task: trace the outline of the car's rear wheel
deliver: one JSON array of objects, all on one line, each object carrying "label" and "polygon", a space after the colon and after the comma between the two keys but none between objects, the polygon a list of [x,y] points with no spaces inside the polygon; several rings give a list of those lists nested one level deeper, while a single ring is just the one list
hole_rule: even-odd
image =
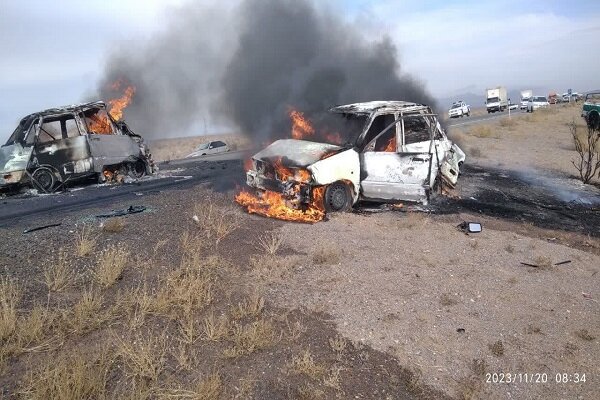
[{"label": "car's rear wheel", "polygon": [[596,130],[600,129],[600,114],[597,112],[589,112],[587,120],[588,126],[592,129]]},{"label": "car's rear wheel", "polygon": [[147,169],[146,163],[142,160],[137,160],[137,161],[128,165],[127,171],[130,177],[137,179],[144,177],[146,175]]},{"label": "car's rear wheel", "polygon": [[326,187],[324,198],[324,205],[327,212],[340,212],[349,210],[352,206],[352,202],[350,190],[347,185],[341,182],[336,182]]},{"label": "car's rear wheel", "polygon": [[55,189],[56,185],[59,180],[57,176],[53,170],[47,167],[39,167],[31,175],[32,179],[32,183],[34,187],[39,191],[46,193],[52,193]]}]

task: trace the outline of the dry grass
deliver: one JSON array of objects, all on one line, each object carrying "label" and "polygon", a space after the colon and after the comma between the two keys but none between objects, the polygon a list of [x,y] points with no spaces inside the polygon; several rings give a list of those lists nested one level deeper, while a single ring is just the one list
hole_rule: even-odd
[{"label": "dry grass", "polygon": [[233,343],[232,347],[227,348],[224,352],[225,357],[232,358],[250,354],[261,349],[268,347],[274,344],[275,340],[275,332],[273,323],[269,320],[263,318],[256,321],[243,325],[238,323],[234,323],[230,333],[230,339]]},{"label": "dry grass", "polygon": [[106,320],[110,318],[110,309],[104,313],[102,309],[104,300],[101,294],[97,291],[93,289],[85,289],[82,294],[81,298],[69,309],[63,311],[62,320],[66,329],[70,332],[77,333],[84,333],[92,331],[101,326]]},{"label": "dry grass", "polygon": [[139,336],[127,339],[123,339],[115,334],[115,341],[117,344],[117,355],[126,367],[126,375],[131,378],[137,381],[151,381],[156,382],[164,369],[165,368],[167,341],[164,333],[158,334],[149,331],[146,336]]},{"label": "dry grass", "polygon": [[111,355],[104,349],[100,354],[93,355],[91,360],[81,353],[76,352],[68,357],[62,357],[57,360],[51,358],[41,367],[34,371],[29,371],[26,376],[21,395],[26,398],[34,400],[58,399],[63,400],[94,399],[104,398],[106,394],[106,387],[113,360]]},{"label": "dry grass", "polygon": [[339,249],[336,245],[329,243],[323,243],[315,249],[312,255],[312,260],[314,264],[321,265],[330,265],[339,264],[341,257],[341,253]]},{"label": "dry grass", "polygon": [[230,322],[225,314],[218,318],[215,317],[212,311],[208,316],[204,318],[202,326],[202,334],[201,339],[208,341],[219,341],[227,337],[229,330]]},{"label": "dry grass", "polygon": [[488,346],[492,354],[497,357],[504,355],[504,350],[505,352],[504,346],[502,341],[499,340],[494,343]]},{"label": "dry grass", "polygon": [[264,308],[265,302],[264,298],[256,293],[246,299],[242,302],[238,303],[231,312],[232,317],[237,320],[249,317],[258,317],[262,312]]},{"label": "dry grass", "polygon": [[506,117],[507,118],[502,118],[498,121],[498,125],[503,128],[508,128],[506,129],[512,130],[516,127],[518,123],[517,122],[515,119]]},{"label": "dry grass", "polygon": [[280,233],[276,232],[269,232],[259,237],[258,242],[259,245],[266,254],[271,255],[275,255],[283,243],[284,240]]},{"label": "dry grass", "polygon": [[535,258],[533,264],[539,267],[544,268],[548,268],[552,267],[552,261],[550,257],[540,255]]},{"label": "dry grass", "polygon": [[469,129],[468,134],[480,138],[496,138],[498,137],[498,133],[490,126],[485,124],[480,124],[474,126]]},{"label": "dry grass", "polygon": [[330,338],[329,340],[329,344],[331,348],[336,354],[340,355],[344,353],[344,352],[347,348],[348,343],[346,339],[340,336],[336,336],[335,338]]},{"label": "dry grass", "polygon": [[313,356],[309,350],[307,349],[299,355],[293,357],[291,361],[288,365],[289,370],[294,373],[304,375],[312,379],[318,379],[324,375],[326,371],[326,367],[320,364],[315,361]]},{"label": "dry grass", "polygon": [[76,238],[75,242],[77,255],[80,257],[84,257],[87,256],[93,252],[96,246],[97,236],[92,233],[92,228],[88,227],[84,224],[79,232],[76,233]]},{"label": "dry grass", "polygon": [[95,280],[102,288],[107,288],[113,285],[117,280],[121,279],[125,268],[130,258],[130,251],[125,247],[119,247],[115,245],[111,245],[100,253],[94,275]]},{"label": "dry grass", "polygon": [[45,283],[49,291],[56,292],[60,292],[76,284],[77,276],[71,262],[64,249],[59,249],[57,254],[51,261],[50,265],[46,267],[43,274]]},{"label": "dry grass", "polygon": [[218,246],[221,241],[235,231],[240,226],[241,222],[240,216],[235,208],[227,206],[218,206],[214,199],[208,199],[195,206],[194,211],[194,223],[198,226],[200,234],[208,242]]},{"label": "dry grass", "polygon": [[16,329],[18,317],[17,311],[21,298],[21,290],[19,286],[16,282],[5,277],[1,277],[0,280],[0,343],[4,343],[12,336]]},{"label": "dry grass", "polygon": [[116,218],[111,218],[106,221],[102,224],[102,231],[108,233],[118,233],[122,232],[125,228],[126,226],[126,222],[124,218],[120,217],[114,217]]}]

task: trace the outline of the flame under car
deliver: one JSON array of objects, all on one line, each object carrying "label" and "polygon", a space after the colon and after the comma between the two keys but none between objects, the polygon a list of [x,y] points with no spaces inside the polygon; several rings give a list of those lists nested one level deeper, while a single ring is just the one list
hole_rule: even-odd
[{"label": "flame under car", "polygon": [[327,212],[347,210],[361,200],[384,202],[413,201],[427,204],[435,186],[442,181],[453,188],[456,184],[461,166],[465,159],[465,153],[448,139],[436,116],[428,106],[402,101],[378,101],[353,104],[333,108],[329,111],[355,126],[360,125],[355,134],[341,134],[351,140],[344,146],[293,139],[278,140],[252,157],[252,168],[247,171],[247,185],[257,190],[260,196],[262,192],[280,193],[292,207],[302,209],[313,205],[317,197],[322,198],[323,207]]},{"label": "flame under car", "polygon": [[135,178],[154,173],[154,166],[149,150],[141,136],[134,134],[123,121],[115,121],[107,111],[104,102],[94,102],[46,110],[26,116],[21,121],[6,143],[0,149],[0,189],[13,188],[30,185],[43,192],[53,192],[68,182],[83,178],[97,177],[100,182],[105,179],[105,171],[114,171],[118,169]]}]

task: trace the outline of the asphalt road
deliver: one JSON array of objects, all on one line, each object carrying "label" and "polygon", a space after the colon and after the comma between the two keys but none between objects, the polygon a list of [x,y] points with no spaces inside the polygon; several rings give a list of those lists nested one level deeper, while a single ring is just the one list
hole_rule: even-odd
[{"label": "asphalt road", "polygon": [[[510,114],[507,110],[503,112],[497,112],[489,114],[485,114],[477,116],[463,117],[445,120],[446,127],[460,126],[473,124],[485,122],[494,120],[499,118],[506,117]],[[527,114],[526,112],[517,109],[515,110],[511,110],[510,113],[511,117],[520,117]]]}]

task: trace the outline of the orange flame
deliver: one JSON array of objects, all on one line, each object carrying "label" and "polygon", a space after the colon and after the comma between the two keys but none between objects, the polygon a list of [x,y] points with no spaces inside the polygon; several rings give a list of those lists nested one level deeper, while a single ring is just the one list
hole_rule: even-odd
[{"label": "orange flame", "polygon": [[289,115],[292,121],[292,130],[291,134],[293,139],[304,139],[305,137],[314,135],[315,131],[311,124],[309,120],[305,118],[303,113],[293,109],[289,111]]},{"label": "orange flame", "polygon": [[395,152],[396,150],[396,142],[395,137],[392,137],[388,142],[384,150],[382,151],[387,152]]},{"label": "orange flame", "polygon": [[[130,105],[136,90],[134,86],[128,86],[125,90],[123,95],[117,99],[113,99],[108,101],[110,108],[109,112],[112,118],[117,121],[121,120],[123,116],[124,109]],[[120,88],[120,83],[115,83],[117,88]]]},{"label": "orange flame", "polygon": [[323,201],[324,187],[318,187],[313,190],[313,200],[306,210],[297,209],[288,206],[285,198],[282,194],[270,191],[263,192],[260,198],[250,193],[243,191],[237,195],[235,199],[238,203],[246,208],[248,212],[264,216],[287,221],[314,223],[325,219],[325,211],[323,205]]}]

